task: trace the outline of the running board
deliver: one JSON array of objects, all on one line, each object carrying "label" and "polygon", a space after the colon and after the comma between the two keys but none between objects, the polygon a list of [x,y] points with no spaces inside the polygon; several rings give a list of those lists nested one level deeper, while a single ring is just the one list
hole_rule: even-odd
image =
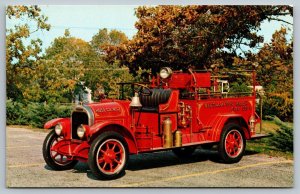
[{"label": "running board", "polygon": [[201,142],[196,142],[183,144],[182,146],[178,147],[173,146],[173,147],[168,148],[160,147],[154,148],[147,150],[138,151],[138,153],[144,153],[156,151],[164,151],[171,150],[175,148],[185,147],[194,146],[199,146],[205,144],[216,143],[218,142],[212,141],[203,141]]},{"label": "running board", "polygon": [[272,134],[257,134],[253,136],[249,139],[252,140],[258,139],[265,138],[273,136]]}]

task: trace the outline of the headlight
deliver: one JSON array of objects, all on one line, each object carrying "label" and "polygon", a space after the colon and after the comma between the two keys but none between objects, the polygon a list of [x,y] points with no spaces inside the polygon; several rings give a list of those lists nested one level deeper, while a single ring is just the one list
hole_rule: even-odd
[{"label": "headlight", "polygon": [[84,137],[86,130],[83,125],[80,125],[77,129],[77,134],[80,139],[82,139]]},{"label": "headlight", "polygon": [[55,133],[59,136],[60,136],[63,128],[61,124],[60,123],[56,125],[55,128]]},{"label": "headlight", "polygon": [[163,67],[160,71],[160,76],[162,79],[166,79],[170,77],[172,73],[172,72],[171,68],[167,67]]}]

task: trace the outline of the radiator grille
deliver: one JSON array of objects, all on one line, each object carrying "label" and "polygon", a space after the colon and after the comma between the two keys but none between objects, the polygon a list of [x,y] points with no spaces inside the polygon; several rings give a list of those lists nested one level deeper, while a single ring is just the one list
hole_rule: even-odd
[{"label": "radiator grille", "polygon": [[72,139],[80,139],[77,135],[77,130],[78,126],[82,125],[80,124],[84,124],[88,125],[89,124],[88,120],[89,121],[88,115],[84,112],[73,112],[72,115]]}]

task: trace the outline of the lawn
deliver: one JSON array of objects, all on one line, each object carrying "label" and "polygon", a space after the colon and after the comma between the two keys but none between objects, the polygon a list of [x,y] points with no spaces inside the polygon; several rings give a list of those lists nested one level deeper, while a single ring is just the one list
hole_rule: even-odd
[{"label": "lawn", "polygon": [[[258,153],[265,154],[276,157],[283,157],[287,159],[293,159],[293,153],[291,152],[286,152],[280,151],[276,148],[275,147],[270,145],[271,138],[269,137],[267,138],[265,138],[257,140],[248,141],[247,143],[246,152],[254,152]],[[273,133],[280,128],[274,121],[264,120],[263,122],[262,129],[262,133],[269,134],[269,133]],[[294,124],[292,123],[288,123],[288,125],[292,126]],[[259,126],[257,128],[259,131]]]}]

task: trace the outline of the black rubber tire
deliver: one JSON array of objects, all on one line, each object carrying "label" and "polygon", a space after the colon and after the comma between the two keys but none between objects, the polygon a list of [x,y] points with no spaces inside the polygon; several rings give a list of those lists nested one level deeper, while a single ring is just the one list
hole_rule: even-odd
[{"label": "black rubber tire", "polygon": [[[235,163],[239,162],[242,158],[244,154],[246,146],[246,142],[245,135],[243,131],[240,126],[234,123],[229,123],[224,127],[222,132],[220,141],[218,147],[218,152],[221,159],[224,163],[229,163],[227,164]],[[242,142],[242,147],[238,154],[237,155],[233,157],[229,155],[226,151],[225,145],[226,143],[225,139],[229,133],[234,131],[234,130],[239,132],[240,136],[241,134]]]},{"label": "black rubber tire", "polygon": [[176,148],[172,150],[175,155],[179,158],[187,158],[191,156],[194,152],[196,148],[197,147],[191,146],[189,147],[184,147]]},{"label": "black rubber tire", "polygon": [[51,157],[51,153],[50,152],[51,146],[54,140],[58,137],[54,130],[52,130],[46,137],[44,141],[43,146],[42,153],[43,151],[43,157],[48,166],[52,169],[55,170],[59,171],[72,169],[77,163],[79,161],[75,160],[71,161],[70,162],[65,164],[61,164],[57,162]]},{"label": "black rubber tire", "polygon": [[[118,133],[110,131],[108,131],[99,135],[92,143],[89,151],[88,164],[90,169],[93,174],[97,179],[106,180],[115,179],[119,177],[124,173],[128,163],[128,157],[129,155],[128,146],[123,136],[122,136]],[[97,162],[98,162],[97,158],[97,154],[98,150],[102,143],[109,139],[116,140],[120,142],[124,148],[125,156],[124,163],[125,163],[116,173],[110,174],[103,173],[99,168]]]}]

